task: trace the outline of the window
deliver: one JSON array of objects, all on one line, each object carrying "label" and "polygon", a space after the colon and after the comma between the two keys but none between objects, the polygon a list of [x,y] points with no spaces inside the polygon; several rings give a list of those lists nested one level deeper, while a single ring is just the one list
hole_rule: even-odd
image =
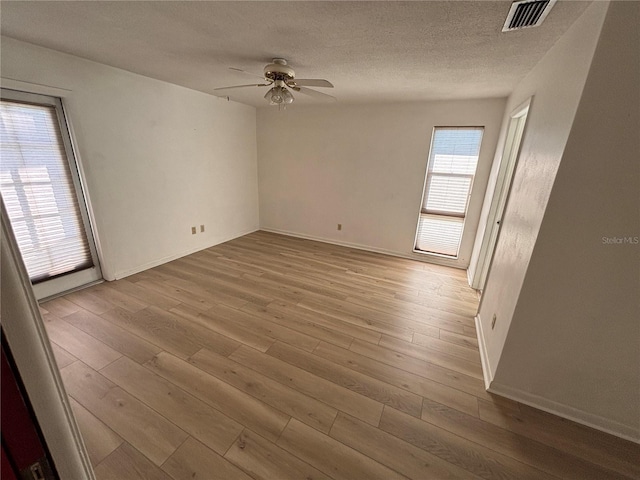
[{"label": "window", "polygon": [[453,257],[457,257],[461,241],[467,208],[475,174],[483,131],[483,127],[436,127],[434,131],[429,159],[422,204],[416,237],[415,250]]},{"label": "window", "polygon": [[26,268],[35,290],[36,285],[81,272],[73,278],[57,282],[55,287],[40,288],[35,292],[37,297],[49,296],[101,278],[92,239],[71,146],[59,99],[46,96],[3,90],[0,106],[0,189],[3,201]]}]

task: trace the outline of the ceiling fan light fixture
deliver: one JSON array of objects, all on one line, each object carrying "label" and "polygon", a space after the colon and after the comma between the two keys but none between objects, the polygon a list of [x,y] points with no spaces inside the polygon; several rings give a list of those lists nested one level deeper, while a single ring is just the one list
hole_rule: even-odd
[{"label": "ceiling fan light fixture", "polygon": [[289,104],[293,103],[294,99],[293,95],[289,92],[287,88],[281,85],[276,85],[267,92],[265,99],[269,100],[270,105],[276,105]]},{"label": "ceiling fan light fixture", "polygon": [[[295,99],[291,91],[292,90],[320,99],[327,100],[337,100],[333,96],[325,94],[307,87],[311,87],[334,88],[332,83],[324,79],[295,79],[295,71],[288,65],[286,60],[281,58],[273,58],[273,63],[267,65],[264,69],[264,76],[256,75],[237,68],[230,67],[231,70],[263,78],[265,83],[214,88],[215,91],[224,91],[248,87],[270,87],[263,98],[268,101],[270,105],[277,106],[281,109],[285,109],[287,105],[292,104]],[[521,0],[524,1],[534,1],[532,0]]]},{"label": "ceiling fan light fixture", "polygon": [[284,97],[282,93],[282,87],[273,87],[271,91],[270,100],[271,104],[280,104],[284,102]]},{"label": "ceiling fan light fixture", "polygon": [[282,91],[283,99],[283,100],[285,104],[289,104],[293,103],[294,99],[294,98],[290,91],[287,89],[283,87],[283,93]]}]

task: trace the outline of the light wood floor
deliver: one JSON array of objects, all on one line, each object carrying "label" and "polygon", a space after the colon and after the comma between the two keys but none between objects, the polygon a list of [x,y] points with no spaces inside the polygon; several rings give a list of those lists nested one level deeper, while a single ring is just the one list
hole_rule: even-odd
[{"label": "light wood floor", "polygon": [[484,392],[473,318],[478,303],[463,271],[262,232],[257,232],[121,280],[98,285],[42,304],[43,315],[61,372],[98,479],[348,480],[437,479],[593,479],[640,478],[639,446]]}]

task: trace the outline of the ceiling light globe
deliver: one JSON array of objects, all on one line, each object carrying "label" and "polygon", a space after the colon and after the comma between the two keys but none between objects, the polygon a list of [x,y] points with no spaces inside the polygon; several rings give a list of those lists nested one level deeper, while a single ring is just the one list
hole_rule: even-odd
[{"label": "ceiling light globe", "polygon": [[290,91],[285,88],[283,88],[282,96],[285,104],[289,104],[293,103],[294,99],[294,98]]}]

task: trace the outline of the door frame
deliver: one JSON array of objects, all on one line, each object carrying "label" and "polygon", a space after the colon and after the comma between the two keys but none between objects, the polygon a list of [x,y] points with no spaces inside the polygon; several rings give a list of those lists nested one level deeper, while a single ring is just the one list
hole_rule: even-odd
[{"label": "door frame", "polygon": [[479,252],[478,261],[471,284],[472,288],[482,291],[486,283],[501,228],[502,219],[509,198],[513,177],[518,160],[526,127],[528,114],[534,97],[530,97],[510,113],[506,137],[497,177],[488,215],[486,226]]},{"label": "door frame", "polygon": [[4,204],[0,201],[0,220],[1,224],[0,247],[1,277],[0,281],[2,301],[0,313],[3,331],[45,440],[56,468],[61,478],[84,480],[96,480],[90,460],[68,399],[40,313],[39,308],[5,209]]}]

